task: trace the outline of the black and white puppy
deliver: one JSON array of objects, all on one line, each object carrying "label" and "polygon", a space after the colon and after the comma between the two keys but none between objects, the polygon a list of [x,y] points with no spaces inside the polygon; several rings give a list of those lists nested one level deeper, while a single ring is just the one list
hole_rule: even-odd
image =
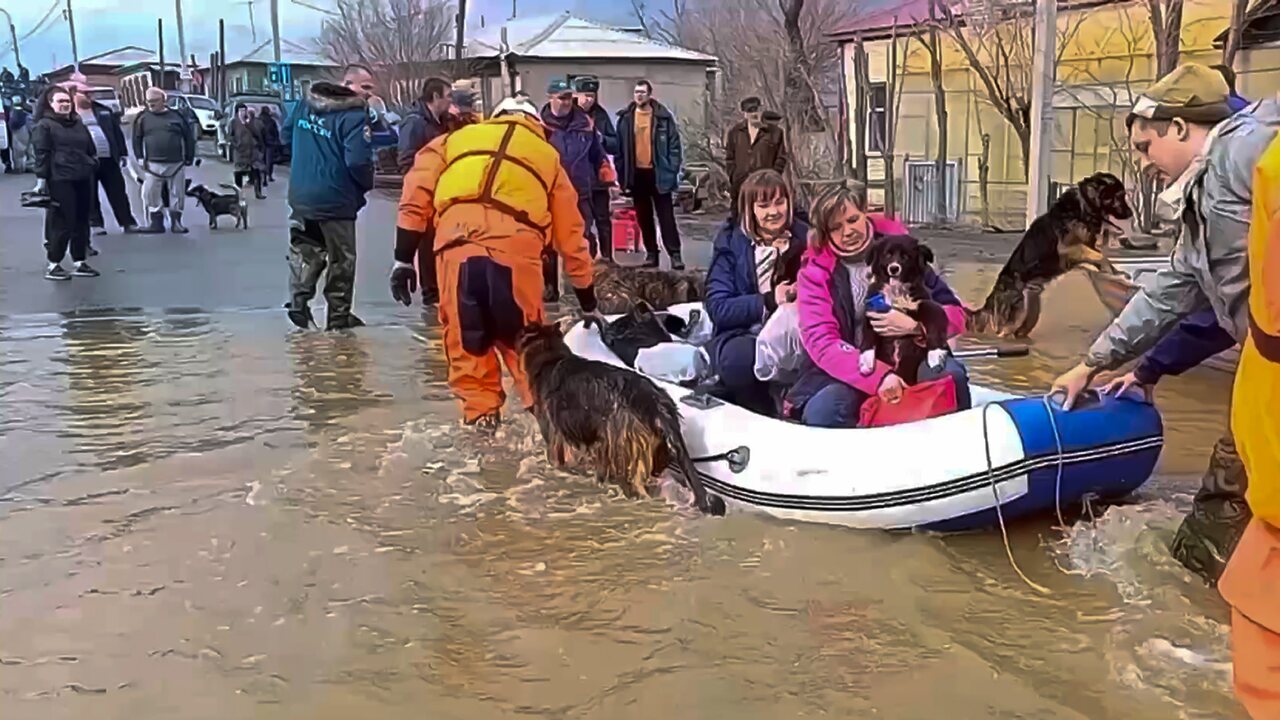
[{"label": "black and white puppy", "polygon": [[947,337],[948,319],[944,309],[932,300],[924,282],[933,254],[931,250],[910,236],[900,235],[878,239],[869,252],[868,263],[872,281],[867,291],[868,310],[879,313],[894,309],[905,313],[920,323],[924,330],[923,337],[881,337],[877,335],[869,317],[865,317],[859,340],[860,370],[865,375],[872,374],[877,359],[893,367],[895,373],[908,386],[916,384],[920,366],[926,359],[930,367],[938,369],[944,365],[948,352]]},{"label": "black and white puppy", "polygon": [[239,190],[231,185],[223,183],[219,186],[232,191],[224,194],[214,192],[202,184],[193,185],[191,180],[187,178],[185,194],[195,199],[208,215],[210,229],[218,229],[217,216],[226,215],[234,217],[237,229],[248,229],[248,204],[241,196]]}]

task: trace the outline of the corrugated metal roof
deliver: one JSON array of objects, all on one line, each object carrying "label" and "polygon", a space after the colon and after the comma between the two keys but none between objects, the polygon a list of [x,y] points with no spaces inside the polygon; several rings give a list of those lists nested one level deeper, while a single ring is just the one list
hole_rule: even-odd
[{"label": "corrugated metal roof", "polygon": [[471,35],[467,40],[465,54],[469,57],[493,57],[501,53],[501,29],[505,26],[510,51],[517,56],[549,58],[600,58],[655,59],[693,62],[710,65],[717,61],[714,56],[660,42],[639,34],[597,23],[565,13],[559,15],[522,18],[507,21],[504,26],[491,26]]}]

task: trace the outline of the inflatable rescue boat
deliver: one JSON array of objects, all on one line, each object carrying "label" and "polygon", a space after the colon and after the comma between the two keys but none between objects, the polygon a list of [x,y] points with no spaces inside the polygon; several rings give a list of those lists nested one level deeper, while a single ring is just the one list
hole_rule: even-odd
[{"label": "inflatable rescue boat", "polygon": [[[1058,401],[1042,397],[1020,397],[981,386],[971,386],[973,409],[921,421],[888,427],[836,429],[810,427],[760,415],[674,383],[647,376],[674,398],[681,413],[684,439],[708,489],[739,509],[755,509],[781,518],[865,528],[959,531],[987,528],[1000,521],[1078,508],[1086,498],[1115,499],[1131,494],[1151,476],[1163,445],[1162,422],[1156,407],[1136,398],[1099,396],[1084,397],[1071,412],[1063,412]],[[597,328],[577,323],[566,334],[567,345],[578,356],[627,367],[603,342]],[[699,303],[672,307],[668,312],[686,317]]]}]

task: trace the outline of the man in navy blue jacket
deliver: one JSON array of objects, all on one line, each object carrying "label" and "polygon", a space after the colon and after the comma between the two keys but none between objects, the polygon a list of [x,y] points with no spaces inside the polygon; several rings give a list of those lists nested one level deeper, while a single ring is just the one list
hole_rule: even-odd
[{"label": "man in navy blue jacket", "polygon": [[[1247,477],[1229,428],[1216,443],[1192,507],[1173,539],[1170,550],[1178,561],[1210,583],[1216,583],[1251,517],[1245,498]],[[1167,336],[1141,359],[1134,371],[1114,381],[1107,392],[1121,392],[1130,387],[1142,387],[1148,394],[1164,375],[1179,375],[1236,344],[1234,338],[1219,326],[1214,311],[1207,309],[1187,317]]]},{"label": "man in navy blue jacket", "polygon": [[292,169],[289,193],[291,293],[288,314],[291,321],[304,330],[314,325],[309,305],[315,295],[317,282],[326,271],[325,294],[328,305],[327,329],[355,328],[364,324],[351,312],[356,264],[356,217],[373,185],[373,162],[370,120],[365,99],[350,88],[320,81],[312,85],[306,99],[300,102],[281,132],[281,142],[292,146]]}]

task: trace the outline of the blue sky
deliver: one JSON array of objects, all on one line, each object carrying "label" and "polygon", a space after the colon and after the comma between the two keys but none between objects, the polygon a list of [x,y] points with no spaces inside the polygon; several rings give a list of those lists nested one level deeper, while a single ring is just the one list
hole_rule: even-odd
[{"label": "blue sky", "polygon": [[[178,50],[174,0],[72,0],[76,23],[79,54],[83,58],[124,45],[138,45],[153,49],[156,45],[156,18],[164,18],[166,56],[177,58]],[[37,73],[72,62],[69,28],[60,11],[66,0],[0,0],[0,5],[10,12],[17,28],[24,64]],[[204,62],[217,45],[217,22],[220,17],[227,21],[228,56],[244,55],[253,47],[249,4],[233,0],[184,0],[187,51]],[[631,15],[629,0],[516,0],[520,16],[556,13],[568,7],[581,16],[608,22],[627,22]],[[282,38],[305,42],[317,35],[323,15],[287,0],[280,0]],[[469,14],[472,25],[483,14],[489,23],[506,19],[511,14],[511,0],[469,0]],[[270,38],[269,0],[255,0],[252,9],[259,43]],[[0,51],[0,65],[14,67],[13,56],[5,32]],[[59,9],[43,27],[37,29],[37,24],[55,4]],[[307,0],[310,4],[331,8],[335,0]],[[22,38],[35,29],[34,36]]]}]

